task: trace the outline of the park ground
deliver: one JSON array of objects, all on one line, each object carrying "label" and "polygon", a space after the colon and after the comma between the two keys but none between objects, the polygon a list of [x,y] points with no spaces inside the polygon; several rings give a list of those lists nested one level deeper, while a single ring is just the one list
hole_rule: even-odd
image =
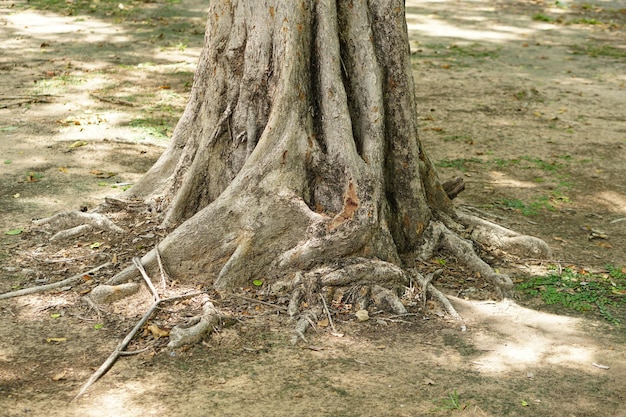
[{"label": "park ground", "polygon": [[[374,313],[370,321],[358,322],[352,314],[337,314],[335,322],[343,337],[334,337],[322,323],[304,342],[291,346],[288,320],[271,305],[224,298],[220,304],[239,320],[190,348],[169,352],[157,330],[142,332],[130,347],[147,351],[121,359],[77,401],[69,402],[145,311],[145,293],[107,307],[98,315],[80,300],[83,293],[127,264],[134,253],[150,249],[160,237],[149,228],[149,219],[139,219],[122,243],[91,233],[70,243],[52,244],[30,222],[69,209],[94,209],[105,196],[118,194],[142,175],[162,152],[185,105],[203,38],[206,3],[197,0],[89,1],[0,0],[0,292],[52,282],[112,259],[118,263],[72,289],[0,301],[0,416],[294,416],[417,416],[421,415],[506,416],[626,416],[626,316],[623,302],[626,268],[626,5],[619,1],[425,1],[407,0],[407,17],[422,139],[442,178],[464,176],[467,188],[454,203],[504,226],[543,238],[552,248],[551,260],[490,260],[522,286],[545,275],[575,283],[552,294],[557,301],[603,281],[613,286],[608,298],[617,306],[590,301],[589,308],[550,307],[542,297],[551,280],[530,287],[538,296],[519,290],[514,300],[492,301],[490,288],[477,276],[469,276],[445,254],[435,261],[449,279],[438,286],[452,296],[464,322],[449,321],[434,304],[406,318]],[[151,322],[158,329],[169,329],[171,317],[197,308],[193,300],[162,309]]]}]

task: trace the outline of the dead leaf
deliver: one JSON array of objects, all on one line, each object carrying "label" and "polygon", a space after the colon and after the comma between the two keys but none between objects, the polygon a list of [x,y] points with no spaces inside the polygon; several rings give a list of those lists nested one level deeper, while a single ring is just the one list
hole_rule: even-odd
[{"label": "dead leaf", "polygon": [[65,167],[59,167],[58,170],[59,172],[64,173],[68,173],[68,169]]},{"label": "dead leaf", "polygon": [[85,141],[76,141],[70,145],[69,146],[70,150],[71,149],[79,147],[85,146],[89,143]]},{"label": "dead leaf", "polygon": [[324,318],[323,320],[318,321],[317,325],[321,327],[327,327],[329,326],[329,322],[328,318]]},{"label": "dead leaf", "polygon": [[65,370],[61,372],[54,375],[52,378],[53,381],[57,381],[65,379],[67,375],[67,370]]},{"label": "dead leaf", "polygon": [[59,343],[67,341],[67,338],[47,338],[46,341],[48,343],[54,342]]},{"label": "dead leaf", "polygon": [[151,333],[153,337],[157,339],[161,337],[165,337],[170,335],[168,330],[160,329],[157,325],[153,324],[152,324],[146,327],[146,329]]},{"label": "dead leaf", "polygon": [[171,86],[167,85],[162,85],[158,87],[160,88],[158,89],[167,89],[165,90],[171,89]]}]

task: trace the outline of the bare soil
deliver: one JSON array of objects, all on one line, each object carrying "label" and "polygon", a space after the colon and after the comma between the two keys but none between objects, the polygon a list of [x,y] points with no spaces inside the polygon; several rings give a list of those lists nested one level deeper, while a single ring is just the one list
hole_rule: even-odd
[{"label": "bare soil", "polygon": [[[192,347],[171,352],[163,348],[167,341],[148,331],[135,338],[129,350],[148,348],[145,352],[122,359],[79,400],[68,402],[143,314],[149,300],[145,290],[96,314],[80,297],[109,277],[159,240],[148,218],[130,214],[124,220],[135,226],[122,238],[99,233],[86,234],[71,242],[50,243],[46,232],[30,226],[30,221],[69,209],[90,210],[140,177],[157,158],[183,109],[202,42],[206,6],[197,0],[143,2],[0,1],[0,282],[0,292],[61,280],[107,261],[116,263],[72,287],[53,292],[0,301],[0,416],[165,416],[246,415],[410,416],[421,415],[518,416],[626,416],[626,332],[592,315],[551,309],[534,300],[490,302],[491,288],[442,255],[448,280],[439,284],[453,299],[465,322],[447,321],[435,304],[402,319],[374,311],[369,322],[358,322],[349,310],[337,311],[336,323],[344,337],[333,337],[326,326],[308,335],[308,343],[289,345],[291,323],[275,307],[211,293],[217,304],[239,320]],[[468,187],[455,203],[510,228],[545,239],[554,250],[548,262],[525,259],[512,264],[493,258],[494,265],[513,274],[517,282],[552,265],[602,273],[607,265],[626,266],[626,15],[626,6],[620,1],[406,1],[422,138],[443,179],[462,175]],[[168,330],[174,318],[198,313],[197,298],[162,308],[149,323]]]}]

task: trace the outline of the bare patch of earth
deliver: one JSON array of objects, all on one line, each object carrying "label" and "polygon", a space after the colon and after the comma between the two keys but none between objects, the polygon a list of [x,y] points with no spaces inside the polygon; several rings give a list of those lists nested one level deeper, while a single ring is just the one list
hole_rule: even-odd
[{"label": "bare patch of earth", "polygon": [[[337,313],[336,322],[344,337],[332,337],[324,326],[295,348],[288,343],[290,323],[273,307],[212,294],[223,308],[242,321],[185,350],[172,352],[162,349],[167,340],[145,332],[135,339],[129,349],[151,348],[138,355],[123,358],[77,402],[67,403],[147,309],[145,291],[98,314],[81,301],[81,295],[160,240],[147,218],[130,218],[134,227],[122,238],[92,232],[71,243],[52,244],[45,233],[28,227],[30,220],[68,209],[90,209],[137,179],[157,158],[184,106],[201,44],[206,7],[198,0],[175,2],[0,2],[0,92],[0,292],[60,280],[111,259],[119,262],[70,289],[0,302],[0,414],[10,416],[268,415],[399,416],[459,414],[473,416],[623,416],[626,387],[625,330],[589,316],[574,317],[524,308],[512,302],[489,302],[490,290],[478,277],[467,277],[452,259],[445,259],[448,294],[473,297],[454,301],[466,326],[440,319],[436,305],[403,319],[372,311],[372,319],[360,324],[349,311]],[[462,174],[468,186],[456,202],[504,225],[546,239],[554,251],[547,264],[525,259],[514,265],[493,259],[497,267],[510,271],[519,280],[550,265],[603,272],[607,264],[626,265],[626,142],[625,7],[616,1],[478,1],[459,2],[406,1],[423,142],[444,179]],[[150,322],[166,330],[174,318],[197,313],[197,299],[165,307]],[[25,228],[21,235],[4,235],[4,231]],[[459,293],[469,285],[476,291]]]}]

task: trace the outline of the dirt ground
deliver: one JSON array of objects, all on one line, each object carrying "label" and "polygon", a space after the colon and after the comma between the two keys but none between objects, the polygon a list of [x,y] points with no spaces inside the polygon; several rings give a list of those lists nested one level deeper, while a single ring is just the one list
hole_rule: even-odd
[{"label": "dirt ground", "polygon": [[[626,331],[594,317],[545,310],[539,302],[530,309],[510,300],[495,302],[486,299],[491,292],[473,277],[442,284],[463,317],[463,324],[439,317],[436,306],[403,319],[373,312],[373,319],[359,323],[351,313],[335,317],[343,337],[335,337],[323,328],[308,335],[308,342],[290,346],[289,322],[272,306],[232,299],[219,300],[222,306],[238,313],[239,322],[186,349],[171,352],[163,348],[166,341],[147,331],[134,340],[129,349],[149,349],[122,359],[79,400],[68,403],[139,319],[147,307],[145,292],[109,306],[99,315],[81,300],[82,294],[126,265],[134,254],[151,248],[160,237],[149,229],[149,218],[137,219],[123,246],[116,246],[107,235],[89,234],[65,244],[48,243],[48,236],[30,222],[67,209],[91,209],[137,180],[158,157],[183,109],[202,42],[206,5],[197,0],[159,0],[146,2],[2,0],[0,12],[0,293],[62,279],[108,261],[118,262],[75,286],[49,293],[0,301],[0,416],[244,416],[408,416],[457,414],[471,416],[626,416]],[[462,175],[468,187],[455,203],[510,228],[545,239],[554,250],[548,262],[525,259],[513,265],[494,259],[496,267],[509,271],[518,281],[551,265],[603,272],[607,265],[626,266],[626,5],[619,1],[406,1],[423,143],[444,178]],[[193,314],[197,299],[161,309],[150,323],[169,329],[172,314]],[[463,277],[453,259],[448,259],[449,276]]]}]

